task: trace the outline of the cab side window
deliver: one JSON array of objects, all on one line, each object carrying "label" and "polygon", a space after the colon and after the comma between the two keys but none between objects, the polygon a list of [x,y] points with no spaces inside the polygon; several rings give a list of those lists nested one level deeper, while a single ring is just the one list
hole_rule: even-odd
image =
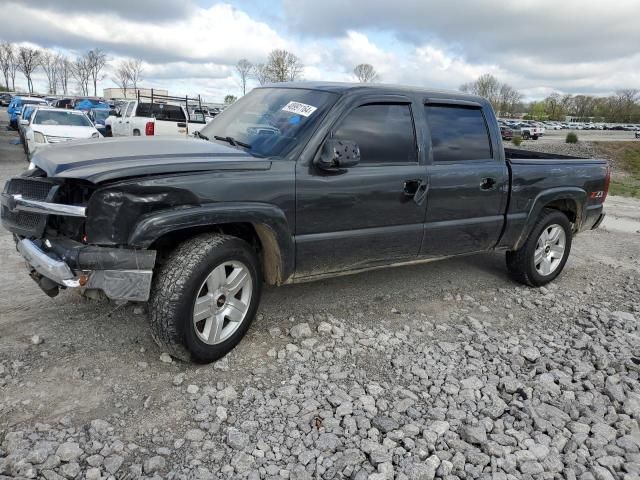
[{"label": "cab side window", "polygon": [[356,142],[360,148],[361,158],[361,164],[372,164],[395,163],[405,164],[410,163],[417,163],[418,159],[416,144],[416,139],[410,105],[406,104],[388,104],[369,104],[358,107],[349,113],[334,132],[333,138],[340,140],[347,140]]},{"label": "cab side window", "polygon": [[425,105],[425,111],[431,138],[431,145],[434,162],[454,162],[492,159],[492,152],[488,130],[481,108],[472,107],[434,105]]}]

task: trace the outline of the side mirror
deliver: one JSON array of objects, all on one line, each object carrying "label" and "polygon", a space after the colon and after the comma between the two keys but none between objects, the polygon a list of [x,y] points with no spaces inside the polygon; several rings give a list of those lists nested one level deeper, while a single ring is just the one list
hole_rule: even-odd
[{"label": "side mirror", "polygon": [[26,119],[21,119],[20,122],[20,124],[25,126],[28,125],[29,125],[29,121]]},{"label": "side mirror", "polygon": [[323,145],[320,154],[314,162],[317,167],[326,170],[333,170],[352,167],[356,165],[360,162],[360,151],[358,146],[355,142],[345,140],[327,139]]},{"label": "side mirror", "polygon": [[113,109],[112,108],[109,112],[109,116],[117,116],[115,117],[119,116],[119,114],[117,110]]}]

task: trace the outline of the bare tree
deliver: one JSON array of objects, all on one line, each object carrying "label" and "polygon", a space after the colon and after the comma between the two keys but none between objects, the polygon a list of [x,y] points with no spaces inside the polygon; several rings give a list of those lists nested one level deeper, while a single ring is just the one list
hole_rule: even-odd
[{"label": "bare tree", "polygon": [[261,86],[271,81],[270,79],[269,72],[267,67],[264,63],[260,63],[253,66],[251,76],[256,79]]},{"label": "bare tree", "polygon": [[28,47],[20,47],[18,53],[17,58],[18,70],[23,73],[27,81],[29,93],[33,93],[33,88],[32,75],[34,71],[40,63],[41,51],[37,49]]},{"label": "bare tree", "polygon": [[243,58],[238,61],[235,67],[237,73],[239,77],[241,86],[242,86],[243,94],[244,96],[246,93],[246,89],[247,81],[253,70],[253,65],[248,60]]},{"label": "bare tree", "polygon": [[115,71],[115,76],[112,80],[123,92],[124,97],[127,98],[127,91],[131,83],[130,73],[128,68],[127,61],[122,60],[119,64]]},{"label": "bare tree", "polygon": [[500,86],[498,94],[498,102],[496,112],[501,115],[513,116],[518,106],[522,100],[523,96],[521,93],[511,86],[503,82]]},{"label": "bare tree", "polygon": [[497,78],[490,74],[483,74],[478,79],[473,82],[466,83],[460,86],[461,91],[474,94],[488,99],[495,111],[499,114],[513,114],[522,100],[522,94],[508,84],[500,82]]},{"label": "bare tree", "polygon": [[357,78],[360,83],[367,83],[374,82],[380,77],[373,66],[369,64],[364,63],[356,66],[353,71],[354,74]]},{"label": "bare tree", "polygon": [[464,84],[460,88],[459,90],[481,96],[489,100],[496,110],[498,109],[500,86],[501,85],[497,78],[490,74],[482,74],[476,81]]},{"label": "bare tree", "polygon": [[126,66],[131,84],[135,92],[138,88],[138,84],[142,79],[141,77],[143,68],[142,64],[142,60],[138,59],[131,59],[126,62]]},{"label": "bare tree", "polygon": [[92,49],[87,52],[85,56],[85,60],[89,73],[90,79],[92,80],[93,86],[94,96],[97,96],[97,82],[103,79],[105,75],[101,75],[102,70],[106,64],[107,58],[106,53],[99,49]]},{"label": "bare tree", "polygon": [[[0,44],[0,68],[2,71],[5,83],[7,89],[9,89],[10,72],[12,68],[16,64],[15,60],[15,56],[13,44],[5,41]],[[14,69],[14,78],[15,76],[15,67]]]},{"label": "bare tree", "polygon": [[620,110],[621,118],[623,122],[627,122],[631,121],[631,115],[633,111],[637,101],[640,96],[640,90],[631,88],[627,89],[623,89],[616,92],[615,99],[619,106]]},{"label": "bare tree", "polygon": [[275,83],[280,82],[294,81],[302,77],[303,66],[299,58],[294,54],[282,49],[274,49],[270,53],[265,67],[270,81]]},{"label": "bare tree", "polygon": [[62,55],[58,55],[57,70],[58,70],[57,77],[59,82],[62,89],[63,94],[68,94],[69,79],[73,76],[73,64],[69,59]]},{"label": "bare tree", "polygon": [[59,68],[58,67],[60,55],[52,51],[44,51],[41,56],[40,60],[40,64],[45,72],[48,82],[48,93],[55,94],[57,93],[58,79]]},{"label": "bare tree", "polygon": [[91,79],[91,67],[88,63],[87,55],[83,56],[77,57],[75,61],[73,62],[71,71],[73,76],[79,84],[82,95],[89,95],[89,83]]}]

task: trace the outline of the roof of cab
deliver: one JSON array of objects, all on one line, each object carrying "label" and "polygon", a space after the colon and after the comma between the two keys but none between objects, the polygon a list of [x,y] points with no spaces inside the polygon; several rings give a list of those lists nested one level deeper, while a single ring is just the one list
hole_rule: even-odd
[{"label": "roof of cab", "polygon": [[266,84],[262,87],[277,88],[300,88],[314,90],[320,90],[339,94],[354,93],[362,93],[364,92],[386,94],[403,94],[407,95],[420,94],[426,97],[430,96],[435,98],[468,101],[486,104],[487,100],[482,97],[457,91],[422,88],[413,86],[371,83],[324,82],[318,81],[301,81],[297,82],[287,82]]}]

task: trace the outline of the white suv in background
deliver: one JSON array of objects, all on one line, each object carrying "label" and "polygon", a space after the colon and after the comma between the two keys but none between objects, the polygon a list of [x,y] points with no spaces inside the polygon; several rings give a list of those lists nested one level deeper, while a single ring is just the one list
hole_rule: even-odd
[{"label": "white suv in background", "polygon": [[78,139],[101,138],[102,136],[84,112],[80,111],[64,109],[39,107],[33,114],[28,125],[25,125],[25,137],[27,148],[27,152],[30,156],[38,150],[48,145]]}]

